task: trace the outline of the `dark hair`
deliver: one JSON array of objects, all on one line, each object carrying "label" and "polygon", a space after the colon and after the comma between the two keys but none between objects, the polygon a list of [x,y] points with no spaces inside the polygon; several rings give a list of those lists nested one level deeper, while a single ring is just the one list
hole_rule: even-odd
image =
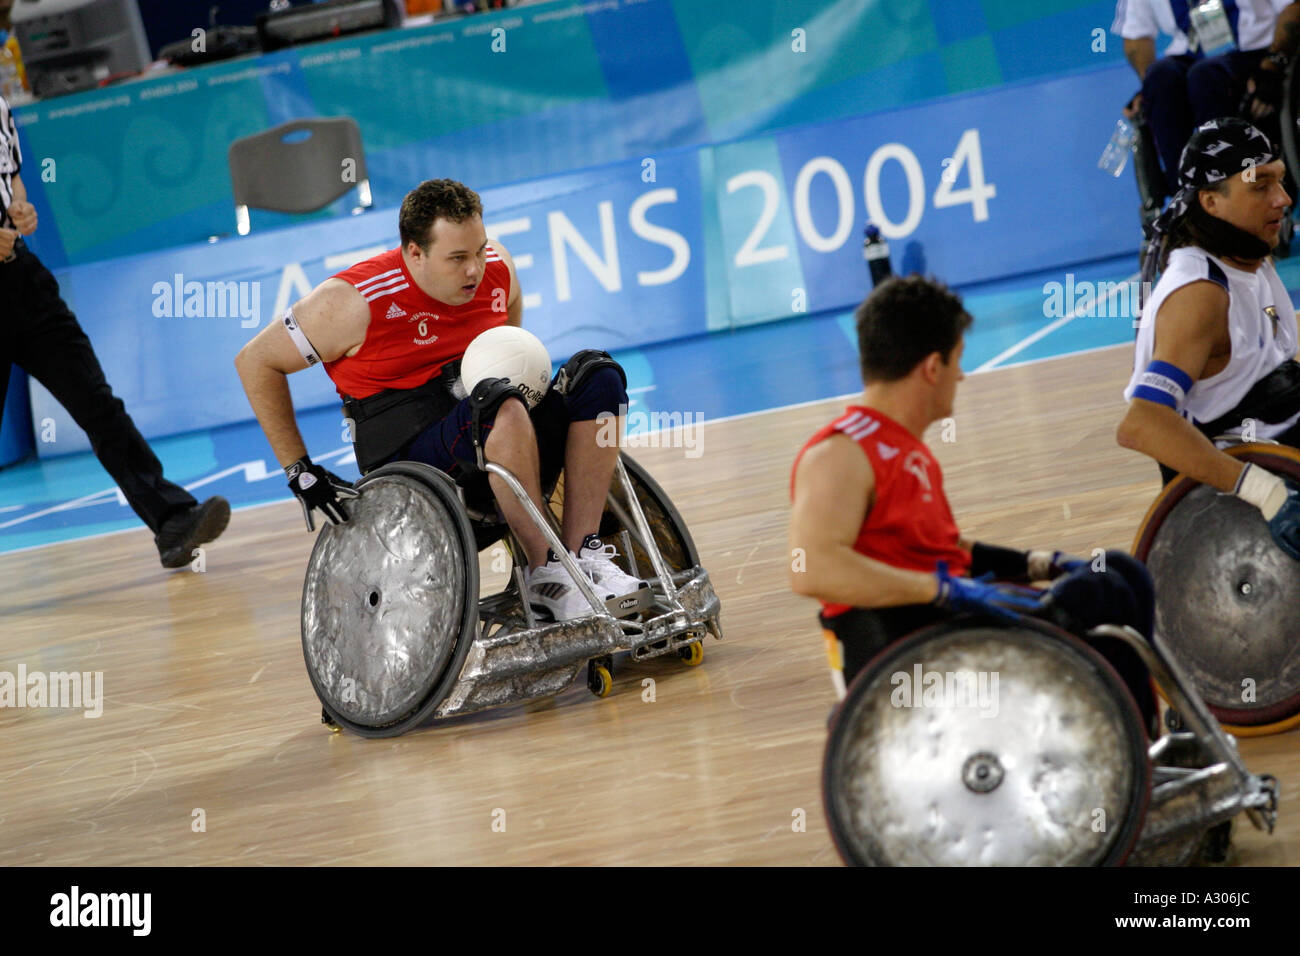
[{"label": "dark hair", "polygon": [[972,325],[973,319],[965,310],[960,298],[939,281],[915,275],[906,277],[891,277],[879,285],[855,311],[863,383],[896,381],[905,377],[929,354],[939,352],[946,364],[965,331]]},{"label": "dark hair", "polygon": [[[1205,249],[1213,254],[1219,254],[1218,243],[1214,242],[1197,223],[1190,211],[1186,214],[1182,215],[1172,223],[1161,247],[1158,268],[1160,272],[1164,272],[1171,252],[1177,248],[1189,246]],[[1226,197],[1229,191],[1230,177],[1203,189]],[[1199,191],[1192,197],[1191,202],[1200,205]]]},{"label": "dark hair", "polygon": [[430,230],[436,219],[442,218],[458,224],[483,212],[479,195],[460,182],[448,179],[425,180],[405,196],[399,215],[399,232],[401,244],[404,249],[409,242],[414,242],[423,250],[427,250],[432,241]]}]

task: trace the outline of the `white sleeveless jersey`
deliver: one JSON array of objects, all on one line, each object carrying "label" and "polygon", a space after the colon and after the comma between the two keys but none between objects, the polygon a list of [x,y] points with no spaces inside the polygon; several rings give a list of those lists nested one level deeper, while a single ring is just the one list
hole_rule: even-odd
[{"label": "white sleeveless jersey", "polygon": [[[1155,340],[1155,318],[1163,302],[1176,290],[1194,281],[1209,280],[1225,288],[1229,295],[1228,323],[1232,354],[1226,367],[1216,374],[1193,383],[1182,408],[1183,417],[1197,423],[1209,423],[1235,408],[1252,386],[1279,365],[1295,356],[1298,336],[1296,314],[1270,257],[1254,273],[1243,271],[1197,247],[1181,247],[1171,252],[1167,267],[1143,309],[1136,347],[1134,374],[1124,393],[1129,400],[1153,356]],[[1254,431],[1257,438],[1273,438],[1300,420],[1300,413],[1285,422],[1273,424],[1258,422]],[[1241,432],[1241,424],[1224,431]]]}]

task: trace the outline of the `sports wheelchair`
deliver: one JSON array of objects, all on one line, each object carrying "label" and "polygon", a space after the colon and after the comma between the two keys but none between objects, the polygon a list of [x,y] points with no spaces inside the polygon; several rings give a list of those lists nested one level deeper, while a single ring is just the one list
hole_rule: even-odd
[{"label": "sports wheelchair", "polygon": [[[1166,485],[1147,511],[1131,552],[1149,568],[1156,590],[1156,629],[1211,712],[1235,736],[1256,736],[1284,731],[1300,724],[1300,563],[1283,552],[1273,541],[1259,510],[1235,497],[1223,494],[1180,474]],[[1300,481],[1300,451],[1277,443],[1257,442],[1226,447],[1225,453],[1260,466],[1293,481]],[[1171,729],[1178,729],[1186,715],[1177,706],[1165,715]],[[1220,441],[1241,439],[1221,435]]]},{"label": "sports wheelchair", "polygon": [[[429,721],[563,692],[586,667],[588,688],[601,698],[612,690],[613,654],[628,651],[634,661],[676,654],[689,666],[701,663],[705,635],[721,639],[720,604],[686,526],[666,494],[637,462],[621,453],[599,528],[601,538],[617,543],[625,571],[651,584],[637,599],[612,599],[607,608],[557,537],[563,508],[563,479],[549,492],[546,513],[539,512],[513,474],[491,462],[485,470],[500,477],[523,505],[592,605],[593,616],[561,622],[539,622],[523,595],[525,554],[505,523],[466,504],[465,492],[444,472],[419,462],[395,461],[367,473],[355,486],[361,495],[349,503],[350,521],[322,527],[308,562],[301,611],[302,646],[309,676],[322,705],[322,723],[366,737],[393,737]],[[480,598],[478,552],[501,541],[512,558],[511,581],[502,592]]]},{"label": "sports wheelchair", "polygon": [[[1103,624],[1087,634],[1123,640],[1141,656],[1163,694],[1184,713],[1188,730],[1164,736],[1149,746],[1134,697],[1104,657],[1082,639],[1034,617],[1010,624],[962,615],[922,629],[884,649],[858,674],[833,719],[823,762],[823,801],[832,837],[845,863],[860,865],[1184,865],[1198,855],[1207,860],[1223,860],[1234,816],[1243,810],[1256,827],[1273,831],[1278,787],[1272,776],[1251,774],[1159,637],[1149,642],[1131,628]],[[908,681],[916,682],[908,696],[899,694]],[[977,674],[988,678],[975,692]]]}]

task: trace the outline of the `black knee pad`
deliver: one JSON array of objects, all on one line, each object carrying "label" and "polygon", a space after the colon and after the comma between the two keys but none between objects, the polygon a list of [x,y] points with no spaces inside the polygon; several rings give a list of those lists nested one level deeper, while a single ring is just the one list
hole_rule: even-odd
[{"label": "black knee pad", "polygon": [[1049,590],[1049,604],[1059,612],[1056,616],[1058,623],[1070,630],[1082,631],[1103,624],[1129,625],[1149,639],[1153,625],[1154,596],[1149,572],[1141,563],[1123,551],[1106,551],[1104,570],[1094,571],[1090,565],[1073,572],[1055,582]]},{"label": "black knee pad", "polygon": [[[626,375],[620,364],[603,350],[587,349],[575,353],[558,372],[553,389],[566,398],[574,421],[594,420],[602,413],[618,415],[628,404]],[[612,370],[613,374],[604,370]]]},{"label": "black knee pad", "polygon": [[483,447],[485,440],[482,434],[483,423],[492,421],[504,400],[513,397],[519,399],[527,409],[527,401],[517,387],[510,385],[506,378],[485,378],[476,385],[469,396],[472,418],[471,436],[475,450],[477,465],[481,472],[485,469]]}]

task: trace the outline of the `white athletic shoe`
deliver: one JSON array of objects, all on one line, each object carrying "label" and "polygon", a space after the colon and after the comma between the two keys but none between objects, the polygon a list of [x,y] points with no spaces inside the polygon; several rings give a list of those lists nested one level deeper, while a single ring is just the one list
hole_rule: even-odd
[{"label": "white athletic shoe", "polygon": [[[530,571],[526,575],[527,598],[534,611],[548,613],[556,622],[589,616],[594,613],[590,603],[558,560],[551,560],[547,564]],[[595,589],[600,600],[607,600],[614,596],[596,584]]]},{"label": "white athletic shoe", "polygon": [[577,555],[579,565],[598,586],[607,590],[619,597],[630,595],[642,589],[648,589],[648,582],[627,574],[612,560],[619,555],[614,545],[605,545],[594,535],[588,535]]}]

